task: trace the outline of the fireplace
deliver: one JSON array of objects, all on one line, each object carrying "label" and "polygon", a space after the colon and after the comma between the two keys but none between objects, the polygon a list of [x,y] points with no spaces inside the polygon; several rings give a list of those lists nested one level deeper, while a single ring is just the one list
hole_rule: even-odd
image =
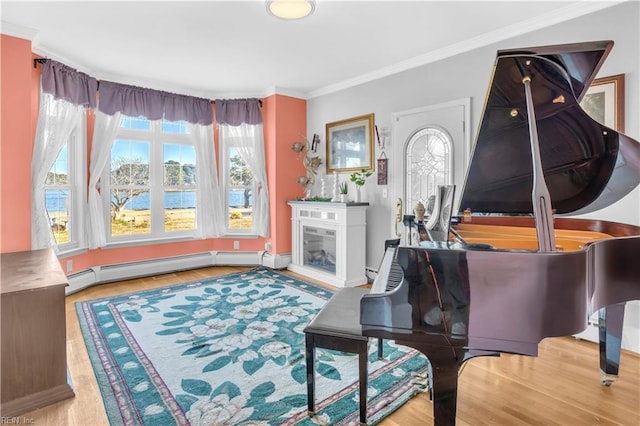
[{"label": "fireplace", "polygon": [[290,270],[338,287],[355,286],[367,283],[365,270],[366,234],[366,208],[369,203],[347,203],[291,201],[287,203],[292,207],[292,263],[287,267]]},{"label": "fireplace", "polygon": [[332,274],[336,274],[336,230],[321,228],[314,226],[302,226],[302,238],[303,264],[307,267],[319,269]]}]

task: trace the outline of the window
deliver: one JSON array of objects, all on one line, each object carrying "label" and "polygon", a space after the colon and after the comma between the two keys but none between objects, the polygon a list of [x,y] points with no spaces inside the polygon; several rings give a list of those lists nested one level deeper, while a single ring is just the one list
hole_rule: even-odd
[{"label": "window", "polygon": [[110,206],[104,210],[109,213],[108,224],[108,241],[113,242],[163,238],[175,236],[193,236],[197,228],[196,217],[197,200],[196,163],[196,150],[189,137],[188,125],[184,122],[151,121],[141,117],[123,117],[118,131],[111,147],[108,175],[103,177],[103,181],[108,183],[108,189],[103,196],[104,204]]},{"label": "window", "polygon": [[415,206],[419,201],[428,206],[430,197],[435,196],[438,185],[451,185],[453,181],[453,141],[447,133],[437,127],[426,127],[413,134],[407,143],[405,160],[406,180],[406,190],[405,199],[408,206]]},{"label": "window", "polygon": [[254,233],[253,226],[253,207],[254,181],[252,172],[238,151],[238,148],[231,143],[226,143],[224,147],[220,149],[223,154],[223,158],[221,162],[223,187],[226,188],[225,193],[226,228],[230,233]]},{"label": "window", "polygon": [[84,247],[83,215],[85,202],[86,168],[84,130],[83,120],[78,120],[68,138],[63,144],[52,166],[47,173],[44,186],[45,206],[48,219],[58,252],[63,253],[79,248]]}]

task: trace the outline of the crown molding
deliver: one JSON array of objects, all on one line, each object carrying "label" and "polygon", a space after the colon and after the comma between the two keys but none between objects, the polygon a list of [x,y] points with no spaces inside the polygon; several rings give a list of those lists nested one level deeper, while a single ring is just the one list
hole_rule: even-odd
[{"label": "crown molding", "polygon": [[307,94],[301,91],[293,89],[286,88],[278,86],[273,86],[266,89],[261,97],[265,98],[266,97],[274,95],[282,95],[295,98],[302,99],[307,99]]},{"label": "crown molding", "polygon": [[15,37],[33,41],[37,35],[39,31],[31,28],[15,24],[5,21],[0,21],[0,32],[3,34]]},{"label": "crown molding", "polygon": [[357,77],[310,91],[306,95],[306,99],[314,98],[343,90],[435,62],[463,53],[534,31],[605,9],[623,3],[629,0],[614,0],[610,1],[586,1],[572,4],[537,17],[489,32],[480,36],[447,46],[371,72]]}]

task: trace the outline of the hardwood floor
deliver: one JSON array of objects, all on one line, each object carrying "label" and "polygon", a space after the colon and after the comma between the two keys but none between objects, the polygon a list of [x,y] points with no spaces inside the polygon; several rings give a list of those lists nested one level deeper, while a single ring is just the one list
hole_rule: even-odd
[{"label": "hardwood floor", "polygon": [[[459,378],[457,425],[640,425],[640,355],[623,350],[620,370],[620,379],[610,387],[600,386],[598,367],[598,346],[594,343],[577,340],[571,337],[545,339],[540,345],[538,358],[510,355],[476,358],[467,362]],[[76,397],[20,416],[36,425],[69,426],[95,426],[108,424],[101,397],[85,347],[75,309],[75,302],[206,278],[212,276],[247,270],[242,267],[213,267],[190,271],[100,285],[68,296],[66,301],[68,365]],[[428,425],[433,423],[432,406],[426,394],[419,394],[380,424],[384,426],[401,426]]]}]

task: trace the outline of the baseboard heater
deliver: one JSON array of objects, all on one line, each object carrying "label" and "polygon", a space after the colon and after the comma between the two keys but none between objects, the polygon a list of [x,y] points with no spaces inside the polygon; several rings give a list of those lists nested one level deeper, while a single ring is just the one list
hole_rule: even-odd
[{"label": "baseboard heater", "polygon": [[[71,294],[93,285],[142,277],[213,266],[231,265],[236,266],[254,266],[263,265],[277,268],[281,264],[287,265],[290,258],[279,259],[279,256],[274,257],[267,253],[261,251],[257,252],[237,252],[211,251],[186,255],[109,265],[97,266],[68,276],[69,284],[66,294]],[[264,259],[266,254],[268,259]]]}]

